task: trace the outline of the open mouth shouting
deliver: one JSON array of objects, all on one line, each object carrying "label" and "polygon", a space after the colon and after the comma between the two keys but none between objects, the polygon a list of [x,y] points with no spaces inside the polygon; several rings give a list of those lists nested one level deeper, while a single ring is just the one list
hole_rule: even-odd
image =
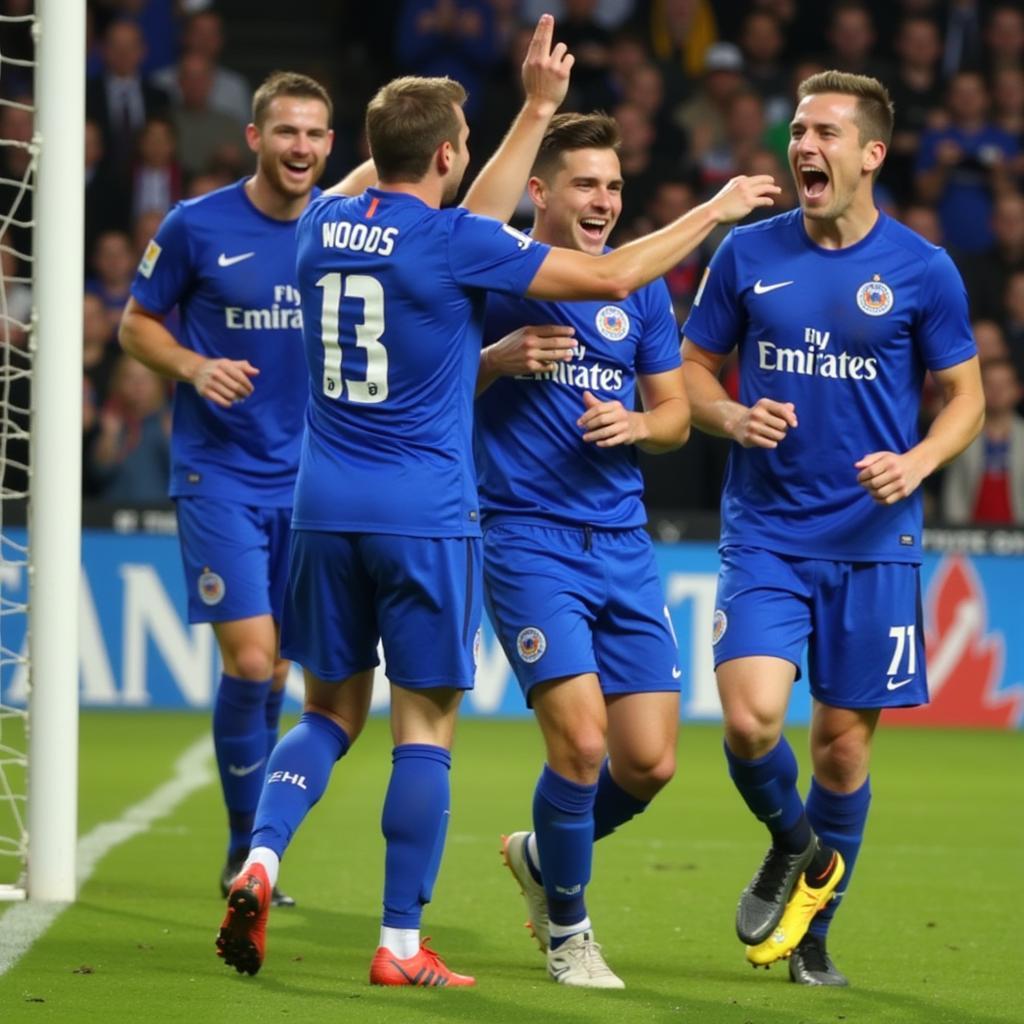
[{"label": "open mouth shouting", "polygon": [[817,203],[823,198],[829,187],[830,183],[829,175],[824,169],[809,163],[802,163],[798,167],[801,190],[806,201]]}]

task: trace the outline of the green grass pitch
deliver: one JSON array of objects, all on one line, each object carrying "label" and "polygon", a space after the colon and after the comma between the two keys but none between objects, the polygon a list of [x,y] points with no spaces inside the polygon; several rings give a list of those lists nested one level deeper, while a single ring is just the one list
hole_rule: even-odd
[{"label": "green grass pitch", "polygon": [[[521,900],[498,855],[500,832],[526,827],[541,750],[533,722],[461,721],[452,778],[453,810],[446,857],[423,930],[455,969],[477,974],[474,990],[379,990],[365,982],[377,935],[383,847],[378,824],[389,764],[387,724],[377,718],[334,774],[332,786],[291,846],[281,880],[300,906],[271,913],[267,961],[258,977],[239,976],[215,958],[213,940],[223,909],[216,885],[225,839],[218,794],[213,783],[198,790],[146,832],[114,848],[100,863],[78,900],[0,981],[0,1022],[114,1022],[283,1022],[588,1024],[685,1021],[706,1024],[993,1024],[1020,1020],[1020,951],[1014,932],[1024,913],[1021,864],[1024,847],[1021,734],[880,730],[876,741],[873,812],[853,887],[834,926],[830,949],[853,983],[847,990],[810,990],[791,985],[784,965],[756,972],[746,965],[732,926],[735,899],[764,853],[765,835],[742,807],[726,775],[716,726],[683,726],[678,777],[645,815],[597,845],[588,903],[598,939],[627,990],[606,993],[564,989],[546,979],[543,959],[523,929]],[[177,756],[209,727],[203,714],[91,713],[82,714],[80,833],[117,817],[167,779]],[[806,748],[806,733],[792,729],[794,748]]]}]

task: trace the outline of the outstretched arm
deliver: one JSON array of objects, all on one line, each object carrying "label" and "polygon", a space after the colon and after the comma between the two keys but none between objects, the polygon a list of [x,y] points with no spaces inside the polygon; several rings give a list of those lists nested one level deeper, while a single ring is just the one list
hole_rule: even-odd
[{"label": "outstretched arm", "polygon": [[781,191],[770,175],[732,178],[711,200],[698,206],[660,230],[635,240],[612,252],[599,256],[592,256],[575,250],[551,248],[530,284],[527,294],[532,298],[569,300],[607,298],[621,300],[641,286],[667,273],[707,237],[715,226],[741,219],[757,207],[774,205],[774,196]]},{"label": "outstretched arm", "polygon": [[375,166],[372,159],[368,159],[351,171],[335,185],[325,190],[325,194],[332,195],[354,196],[359,195],[367,188],[375,184],[378,178]]},{"label": "outstretched arm", "polygon": [[523,106],[501,144],[481,171],[467,193],[462,205],[473,213],[489,216],[505,222],[510,218],[524,190],[540,144],[551,120],[565,96],[574,59],[561,42],[552,48],[554,24],[552,16],[544,14],[539,20],[522,68],[522,78],[526,97]]}]

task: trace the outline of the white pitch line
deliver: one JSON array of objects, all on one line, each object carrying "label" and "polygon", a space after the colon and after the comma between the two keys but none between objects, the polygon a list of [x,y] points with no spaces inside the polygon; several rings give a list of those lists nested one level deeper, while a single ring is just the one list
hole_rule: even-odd
[{"label": "white pitch line", "polygon": [[[176,761],[173,776],[141,801],[126,809],[119,819],[101,824],[78,840],[76,876],[79,891],[90,878],[101,859],[115,847],[149,829],[154,822],[170,813],[193,792],[212,781],[214,777],[211,761],[213,740],[207,735],[191,745]],[[10,970],[70,904],[63,902],[26,902],[11,905],[0,918],[0,977]]]}]

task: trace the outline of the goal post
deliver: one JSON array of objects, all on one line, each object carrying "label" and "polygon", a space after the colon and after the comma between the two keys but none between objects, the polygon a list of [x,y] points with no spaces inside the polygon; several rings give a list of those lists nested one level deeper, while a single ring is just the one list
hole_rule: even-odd
[{"label": "goal post", "polygon": [[81,558],[82,304],[84,233],[85,3],[62,0],[37,0],[36,44],[35,135],[38,157],[34,210],[34,308],[32,405],[30,435],[29,540],[29,642],[28,845],[27,892],[29,899],[71,901],[76,893],[75,853],[77,833],[79,579]]}]

